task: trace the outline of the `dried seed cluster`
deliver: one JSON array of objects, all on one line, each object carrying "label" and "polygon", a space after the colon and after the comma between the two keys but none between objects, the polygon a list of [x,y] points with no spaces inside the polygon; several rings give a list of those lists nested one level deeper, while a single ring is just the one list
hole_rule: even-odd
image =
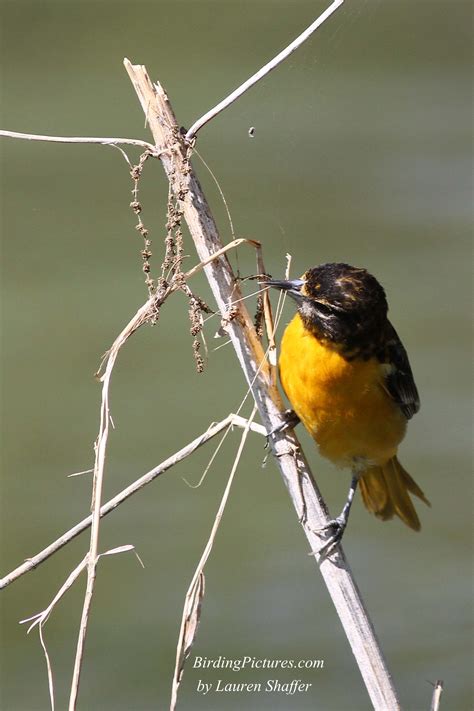
[{"label": "dried seed cluster", "polygon": [[139,163],[131,167],[130,174],[134,184],[132,191],[133,199],[130,206],[137,218],[136,228],[143,238],[144,244],[141,255],[143,261],[142,270],[145,276],[145,282],[150,296],[154,295],[155,289],[154,280],[150,277],[151,268],[150,263],[150,259],[152,255],[151,246],[151,241],[148,236],[148,230],[145,226],[141,218],[142,206],[138,199],[139,183],[142,173],[144,164],[151,154],[150,151],[146,151],[140,156]]},{"label": "dried seed cluster", "polygon": [[[189,161],[192,148],[188,147],[179,173],[174,173],[171,177],[168,197],[165,248],[165,254],[161,269],[161,275],[159,283],[165,285],[172,280],[188,297],[189,301],[188,313],[190,324],[190,332],[193,338],[192,348],[197,372],[201,373],[204,369],[204,360],[200,352],[202,343],[200,336],[203,325],[202,313],[212,313],[210,307],[198,296],[193,293],[185,281],[182,266],[184,251],[182,227],[182,221],[184,210],[184,201],[188,193],[187,177],[191,170]],[[176,134],[176,142],[180,142],[181,138]]]}]

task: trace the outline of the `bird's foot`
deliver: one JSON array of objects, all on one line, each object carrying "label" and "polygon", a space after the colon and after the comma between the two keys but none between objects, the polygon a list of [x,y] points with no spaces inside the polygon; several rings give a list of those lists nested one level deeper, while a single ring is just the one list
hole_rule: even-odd
[{"label": "bird's foot", "polygon": [[300,419],[293,409],[287,409],[282,413],[283,422],[272,430],[266,435],[266,449],[269,446],[270,438],[274,435],[285,431],[294,428],[300,421]]},{"label": "bird's foot", "polygon": [[328,531],[332,532],[329,537],[319,549],[310,553],[310,555],[318,555],[324,558],[334,551],[341,541],[347,525],[347,517],[342,514],[336,518],[331,520],[321,528],[315,529],[315,533],[319,534]]}]

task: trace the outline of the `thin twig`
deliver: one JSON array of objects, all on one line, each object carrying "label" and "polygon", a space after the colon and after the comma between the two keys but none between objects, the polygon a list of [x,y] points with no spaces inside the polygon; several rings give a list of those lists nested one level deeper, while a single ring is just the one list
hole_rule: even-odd
[{"label": "thin twig", "polygon": [[[34,627],[38,626],[39,636],[47,667],[51,711],[55,710],[54,693],[54,682],[52,668],[49,656],[43,635],[43,628],[55,607],[64,595],[72,586],[83,570],[87,569],[88,554],[83,559],[69,575],[49,604],[44,610],[20,621],[21,624],[31,623],[26,631],[28,635]],[[134,551],[141,565],[143,564],[133,545],[128,544],[122,546],[116,547],[98,555],[97,560],[102,557],[116,554],[128,551]]]},{"label": "thin twig", "polygon": [[[273,374],[275,378],[276,370],[276,355],[275,328],[269,294],[269,289],[262,289],[260,293],[263,301],[263,312],[269,344],[268,347],[268,358],[270,365],[274,367]],[[257,270],[260,275],[264,274],[265,269],[263,261],[262,249],[260,244],[256,247],[257,257]]]},{"label": "thin twig", "polygon": [[260,243],[254,240],[243,238],[237,238],[215,252],[183,275],[185,280],[193,276],[213,261],[223,255],[231,249],[233,249],[244,243],[248,244],[254,247],[258,250],[260,247]]},{"label": "thin twig", "polygon": [[156,147],[145,141],[137,139],[133,139],[109,137],[67,137],[33,134],[16,132],[4,130],[0,130],[0,136],[26,140],[65,143],[97,144],[108,145],[118,145],[122,144],[138,146],[149,150],[156,156]]},{"label": "thin twig", "polygon": [[31,623],[28,628],[27,634],[36,626],[38,625],[40,641],[46,661],[48,677],[48,682],[51,710],[54,711],[55,706],[54,699],[54,683],[51,663],[43,635],[43,627],[46,623],[52,611],[56,605],[70,588],[81,573],[87,566],[87,554],[83,559],[69,575],[49,604],[44,610],[30,617],[20,621],[20,624]]},{"label": "thin twig", "polygon": [[214,542],[229,495],[234,478],[245,444],[248,434],[251,429],[253,420],[257,411],[255,403],[252,412],[243,431],[239,445],[225,489],[207,542],[185,597],[181,626],[178,641],[175,668],[173,678],[170,711],[174,711],[177,703],[177,696],[184,669],[185,662],[189,655],[195,638],[200,617],[201,607],[205,587],[204,568],[212,550]]},{"label": "thin twig", "polygon": [[187,132],[185,138],[187,142],[191,142],[202,127],[239,98],[243,94],[255,84],[267,75],[304,43],[339,7],[343,4],[344,0],[335,0],[329,8],[324,12],[303,32],[290,44],[252,76],[218,104],[195,122]]},{"label": "thin twig", "polygon": [[131,335],[142,325],[147,322],[154,312],[173,291],[173,287],[167,287],[149,299],[122,331],[116,339],[106,357],[106,365],[104,373],[101,379],[103,384],[99,432],[95,446],[95,461],[92,488],[92,500],[91,504],[92,516],[89,553],[87,560],[87,582],[77,644],[69,702],[69,711],[75,711],[77,701],[87,628],[95,585],[96,573],[98,558],[99,532],[101,513],[101,500],[105,466],[106,451],[110,424],[109,387],[115,362],[121,348]]},{"label": "thin twig", "polygon": [[[139,491],[175,465],[183,460],[226,428],[230,426],[236,426],[242,428],[247,426],[247,419],[231,413],[220,422],[212,425],[204,433],[132,483],[103,505],[100,510],[101,517],[108,515],[130,497]],[[23,575],[35,569],[90,526],[92,521],[92,514],[91,514],[66,532],[36,555],[28,559],[0,580],[0,589],[5,588]],[[252,422],[251,427],[252,431],[265,436],[267,430],[261,425]]]}]

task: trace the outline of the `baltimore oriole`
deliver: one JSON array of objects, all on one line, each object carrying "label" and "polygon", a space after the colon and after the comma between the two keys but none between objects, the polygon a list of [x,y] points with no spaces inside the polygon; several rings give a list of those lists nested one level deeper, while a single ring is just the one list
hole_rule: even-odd
[{"label": "baltimore oriole", "polygon": [[413,530],[420,530],[420,522],[410,497],[412,493],[429,505],[422,491],[397,460],[397,449],[405,434],[407,421],[419,410],[419,398],[406,351],[387,316],[388,306],[384,290],[375,278],[364,269],[341,263],[328,263],[311,268],[299,279],[284,281],[269,279],[266,284],[284,291],[296,301],[298,312],[287,327],[282,338],[279,359],[280,381],[295,413],[318,444],[320,453],[338,466],[352,468],[352,480],[347,501],[341,513],[330,525],[334,531],[329,543],[339,542],[346,526],[351,505],[358,483],[366,508],[384,521],[396,515]]}]

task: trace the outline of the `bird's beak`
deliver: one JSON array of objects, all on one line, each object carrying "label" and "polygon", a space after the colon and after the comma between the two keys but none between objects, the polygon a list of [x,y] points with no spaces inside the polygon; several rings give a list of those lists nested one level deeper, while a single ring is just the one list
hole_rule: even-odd
[{"label": "bird's beak", "polygon": [[302,292],[301,294],[301,289],[304,284],[304,280],[298,279],[290,280],[286,281],[284,280],[280,280],[268,279],[265,284],[271,287],[279,289],[286,292],[290,296],[298,302],[300,302],[304,298]]}]

